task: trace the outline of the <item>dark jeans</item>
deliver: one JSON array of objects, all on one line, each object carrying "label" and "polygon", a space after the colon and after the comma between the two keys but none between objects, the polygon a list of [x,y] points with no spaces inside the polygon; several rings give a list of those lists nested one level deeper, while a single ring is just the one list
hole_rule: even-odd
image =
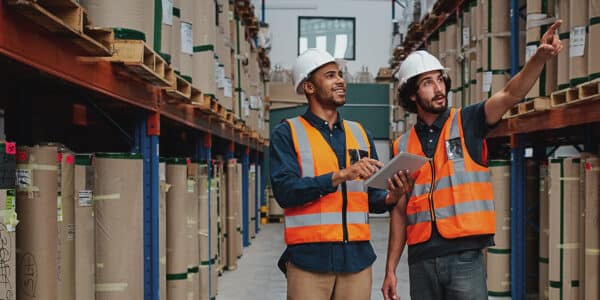
[{"label": "dark jeans", "polygon": [[468,250],[440,257],[434,258],[421,261],[409,266],[410,278],[410,291],[411,299],[420,300],[441,300],[439,299],[450,300],[454,299],[461,300],[486,300],[488,297],[487,293],[486,278],[481,250]]}]

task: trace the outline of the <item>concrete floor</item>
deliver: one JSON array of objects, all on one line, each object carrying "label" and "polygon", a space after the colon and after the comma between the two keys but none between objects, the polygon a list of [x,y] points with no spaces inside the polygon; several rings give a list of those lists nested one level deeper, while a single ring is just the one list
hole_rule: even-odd
[{"label": "concrete floor", "polygon": [[[217,299],[230,300],[236,299],[255,300],[272,300],[286,299],[286,281],[284,276],[277,267],[276,263],[285,247],[283,240],[283,224],[267,224],[262,226],[260,231],[256,238],[251,240],[251,246],[244,249],[243,257],[238,261],[238,269],[234,271],[227,271],[219,278]],[[371,226],[372,244],[378,257],[373,266],[373,285],[371,299],[383,299],[380,289],[384,278],[385,264],[387,248],[388,228],[388,218],[371,218]],[[408,268],[405,250],[397,271],[398,283],[398,291],[402,300],[410,300],[409,293]]]}]

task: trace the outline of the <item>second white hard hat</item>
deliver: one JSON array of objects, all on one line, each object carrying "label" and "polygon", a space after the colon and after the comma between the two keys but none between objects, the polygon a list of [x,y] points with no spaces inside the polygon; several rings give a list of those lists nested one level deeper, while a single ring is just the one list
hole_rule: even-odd
[{"label": "second white hard hat", "polygon": [[398,72],[399,86],[400,88],[410,79],[421,74],[432,71],[438,70],[445,71],[450,69],[443,67],[438,59],[426,51],[422,50],[414,52],[407,56],[405,60],[401,63],[400,68]]},{"label": "second white hard hat", "polygon": [[326,51],[315,48],[309,48],[301,54],[297,58],[292,70],[293,76],[294,87],[297,94],[302,94],[304,93],[301,85],[308,77],[313,71],[326,64],[333,62],[337,62],[335,58],[330,54]]}]

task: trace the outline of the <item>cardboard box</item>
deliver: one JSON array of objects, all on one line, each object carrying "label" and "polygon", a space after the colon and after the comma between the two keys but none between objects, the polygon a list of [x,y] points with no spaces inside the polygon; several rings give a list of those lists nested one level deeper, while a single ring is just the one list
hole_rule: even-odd
[{"label": "cardboard box", "polygon": [[582,247],[582,260],[584,268],[580,273],[585,275],[579,279],[584,283],[581,291],[585,299],[600,299],[600,290],[597,285],[600,275],[600,258],[597,251],[600,247],[600,237],[598,231],[599,210],[600,210],[599,202],[600,176],[600,161],[598,156],[593,156],[586,159],[582,168],[584,171],[584,190],[583,197],[585,205],[583,211],[584,227],[582,231],[584,238],[584,247]]},{"label": "cardboard box", "polygon": [[[589,25],[589,35],[588,33],[589,38],[588,42],[589,42],[589,53],[600,53],[600,23]],[[600,55],[588,55],[588,76],[590,80],[600,78]]]},{"label": "cardboard box", "polygon": [[75,278],[75,294],[76,299],[94,299],[95,295],[95,260],[94,231],[95,224],[93,202],[93,195],[95,179],[94,169],[92,164],[93,156],[89,154],[78,154],[75,159],[74,176],[74,189],[75,193],[74,197],[75,215],[75,271],[77,275]]},{"label": "cardboard box", "polygon": [[0,261],[0,270],[2,270],[0,277],[0,299],[15,300],[17,291],[16,290],[16,244],[15,237],[17,224],[15,224],[18,216],[16,215],[15,206],[15,189],[0,189],[0,209],[4,214],[0,221],[0,237],[2,258]]},{"label": "cardboard box", "polygon": [[510,197],[510,161],[504,160],[494,160],[489,163],[490,168],[491,181],[494,191],[494,203],[496,214],[496,233],[494,239],[496,246],[493,248],[502,249],[510,249],[510,230],[511,220]]},{"label": "cardboard box", "polygon": [[185,212],[186,208],[185,196],[187,188],[187,166],[184,159],[167,159],[166,172],[166,178],[167,182],[171,187],[167,193],[167,295],[168,299],[186,299],[187,291],[187,267],[188,263],[186,259],[187,251],[187,235],[186,231],[187,221]]},{"label": "cardboard box", "polygon": [[539,193],[540,197],[539,208],[539,212],[540,216],[539,221],[540,226],[539,229],[539,279],[538,292],[541,299],[549,299],[549,266],[548,262],[549,258],[549,207],[548,188],[549,184],[548,171],[548,164],[546,160],[540,164],[539,177]]}]

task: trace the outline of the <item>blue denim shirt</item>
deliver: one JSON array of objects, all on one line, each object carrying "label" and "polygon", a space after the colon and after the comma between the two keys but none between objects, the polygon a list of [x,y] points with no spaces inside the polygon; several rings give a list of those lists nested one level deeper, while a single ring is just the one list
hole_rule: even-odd
[{"label": "blue denim shirt", "polygon": [[[275,198],[282,208],[295,207],[317,199],[322,195],[334,192],[338,189],[332,185],[332,173],[311,177],[301,177],[300,170],[296,155],[289,125],[286,121],[276,126],[271,135],[270,148],[270,159],[271,183]],[[375,260],[376,256],[370,242],[330,243],[313,243],[289,245],[282,255],[278,264],[280,269],[285,273],[285,263],[289,261],[299,268],[316,272],[358,272],[371,265]],[[307,110],[302,116],[313,126],[317,128],[336,154],[340,169],[345,168],[346,155],[345,138],[343,123],[339,114],[336,122],[331,131],[328,123]],[[373,213],[382,213],[389,210],[384,201],[388,191],[378,189],[368,188],[369,210]],[[367,130],[367,134],[371,147],[371,155],[372,159],[378,159],[372,135]]]}]

